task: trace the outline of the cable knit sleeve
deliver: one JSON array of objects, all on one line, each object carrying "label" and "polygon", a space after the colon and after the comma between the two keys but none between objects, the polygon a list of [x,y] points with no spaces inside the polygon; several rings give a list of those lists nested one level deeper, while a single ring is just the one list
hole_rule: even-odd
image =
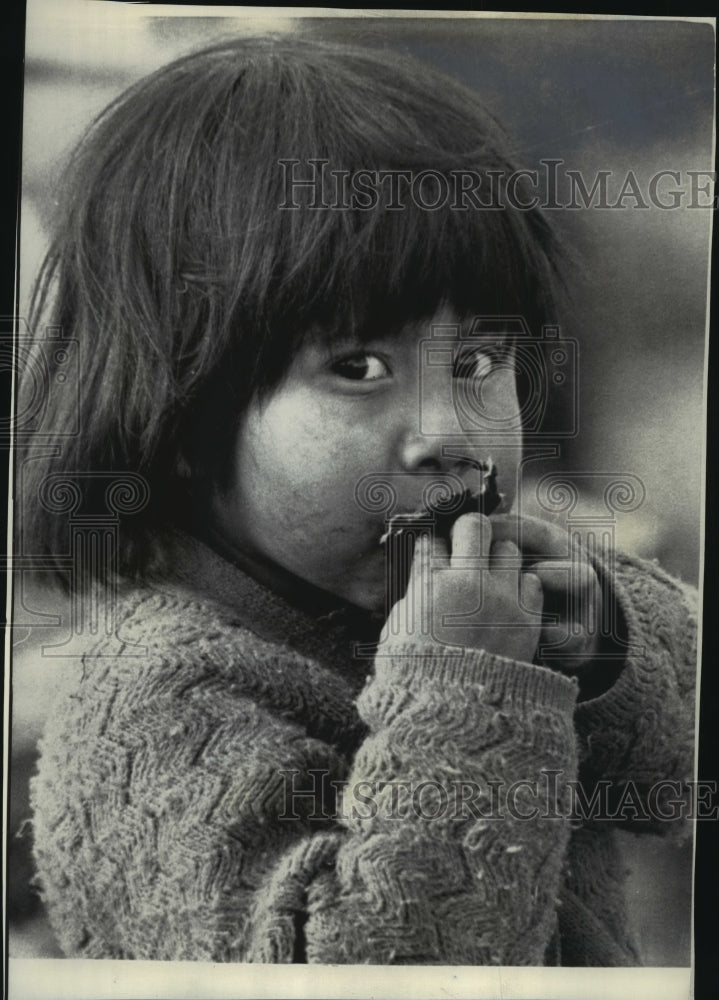
[{"label": "cable knit sleeve", "polygon": [[693,745],[697,668],[697,597],[693,589],[669,577],[657,564],[617,554],[610,589],[624,627],[629,650],[616,680],[601,696],[577,704],[576,719],[582,780],[587,786],[599,781],[608,782],[612,810],[625,805],[624,816],[636,831],[646,827],[667,832],[672,825],[663,820],[677,811],[670,803],[678,798],[676,789],[667,782],[682,783],[693,776]]},{"label": "cable knit sleeve", "polygon": [[[553,930],[568,828],[566,803],[557,801],[556,818],[538,816],[532,786],[547,768],[577,774],[573,718],[575,683],[547,670],[475,652],[458,658],[438,649],[422,657],[406,646],[385,650],[353,711],[348,713],[342,682],[308,658],[214,618],[206,605],[173,605],[159,595],[141,607],[145,628],[125,636],[146,646],[145,656],[113,656],[99,648],[83,662],[83,678],[49,723],[33,788],[35,841],[40,881],[54,927],[67,954],[90,957],[290,962],[541,964]],[[317,775],[327,775],[343,795],[336,812],[301,797],[297,819],[287,804],[287,773],[296,788],[314,788]],[[504,804],[498,811],[490,802],[496,791]]]}]

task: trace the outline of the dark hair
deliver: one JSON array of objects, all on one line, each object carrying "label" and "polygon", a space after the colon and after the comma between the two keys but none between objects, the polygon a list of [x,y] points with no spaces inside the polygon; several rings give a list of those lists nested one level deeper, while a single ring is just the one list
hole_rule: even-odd
[{"label": "dark hair", "polygon": [[[400,54],[278,36],[232,39],[183,57],[132,86],[93,122],[70,161],[60,192],[55,234],[36,286],[30,322],[39,338],[46,322],[80,342],[80,398],[49,389],[44,420],[62,454],[55,460],[37,456],[23,467],[25,551],[59,554],[67,550],[67,522],[37,504],[41,484],[49,472],[89,473],[130,470],[148,480],[151,501],[123,527],[122,568],[136,571],[146,565],[148,530],[169,517],[179,455],[186,459],[195,481],[222,481],[240,417],[251,398],[278,385],[307,333],[368,335],[432,316],[446,303],[460,315],[522,313],[534,330],[551,316],[559,246],[546,219],[539,210],[457,208],[448,203],[433,211],[407,198],[398,212],[381,203],[373,210],[312,210],[308,189],[290,192],[302,208],[287,210],[287,160],[295,161],[298,176],[312,159],[326,160],[329,170],[473,171],[486,180],[493,171],[500,182],[512,173],[505,135],[474,93],[449,78]],[[83,501],[91,511],[102,505],[100,476]],[[74,421],[80,429],[76,436],[66,433]]]}]

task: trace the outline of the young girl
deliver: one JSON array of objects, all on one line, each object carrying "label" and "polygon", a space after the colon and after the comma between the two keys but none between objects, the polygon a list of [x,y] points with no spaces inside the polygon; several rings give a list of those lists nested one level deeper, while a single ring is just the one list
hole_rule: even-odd
[{"label": "young girl", "polygon": [[[68,168],[54,238],[38,287],[32,324],[53,375],[75,350],[80,394],[51,377],[43,423],[18,462],[24,504],[21,551],[50,557],[95,629],[98,600],[111,624],[85,647],[81,670],[47,726],[33,792],[37,876],[60,946],[71,956],[262,962],[618,965],[638,963],[624,917],[620,865],[611,825],[646,814],[642,829],[668,827],[655,786],[690,776],[695,657],[692,619],[683,590],[656,567],[616,555],[612,566],[584,555],[553,525],[517,516],[526,394],[513,369],[512,317],[536,334],[550,321],[562,253],[542,212],[521,207],[502,131],[471,91],[399,54],[273,37],[225,42],[179,60],[131,88],[91,127]],[[48,351],[44,322],[67,338],[66,350]],[[396,550],[411,560],[410,580],[397,587]],[[606,792],[601,813],[575,805],[585,803]],[[135,504],[116,498],[131,483]],[[619,809],[629,787],[635,809]]]}]

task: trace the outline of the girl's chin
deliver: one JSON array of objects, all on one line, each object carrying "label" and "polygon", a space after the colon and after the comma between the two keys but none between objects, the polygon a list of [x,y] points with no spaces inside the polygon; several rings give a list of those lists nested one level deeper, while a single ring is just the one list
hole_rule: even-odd
[{"label": "girl's chin", "polygon": [[381,560],[377,569],[365,577],[360,575],[352,581],[350,571],[341,583],[337,583],[332,589],[333,593],[342,601],[347,602],[364,611],[378,614],[387,612],[386,579],[384,560]]}]

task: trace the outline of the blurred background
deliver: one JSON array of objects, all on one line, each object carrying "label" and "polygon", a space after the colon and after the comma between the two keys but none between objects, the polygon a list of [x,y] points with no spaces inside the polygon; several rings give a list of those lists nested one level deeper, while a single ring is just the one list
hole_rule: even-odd
[{"label": "blurred background", "polygon": [[[184,52],[228,34],[282,30],[401,50],[437,66],[478,91],[512,136],[516,161],[531,169],[545,159],[564,160],[561,170],[580,170],[589,188],[598,171],[611,171],[612,203],[631,169],[645,195],[651,178],[663,169],[680,172],[680,183],[662,184],[662,190],[681,189],[688,204],[689,172],[712,169],[714,35],[709,24],[675,21],[384,16],[277,17],[268,8],[233,15],[229,7],[218,16],[152,5],[28,0],[24,117],[20,284],[22,315],[44,250],[55,181],[72,146],[95,115],[134,80]],[[639,208],[628,197],[622,210],[584,209],[552,213],[577,257],[576,271],[569,276],[573,302],[560,334],[578,340],[579,434],[562,443],[558,460],[533,463],[534,479],[546,472],[630,474],[642,482],[646,496],[638,509],[616,517],[617,545],[634,554],[658,559],[669,572],[695,585],[700,572],[704,410],[704,373],[710,210]],[[69,669],[68,659],[42,655],[42,648],[65,636],[66,609],[56,595],[26,591],[19,579],[14,598],[11,807],[8,907],[12,955],[30,957],[58,955],[31,882],[27,781],[35,764],[37,740],[60,673]],[[690,953],[691,848],[624,834],[631,911],[646,965],[687,965]],[[601,512],[601,491],[584,497],[585,510]]]}]

